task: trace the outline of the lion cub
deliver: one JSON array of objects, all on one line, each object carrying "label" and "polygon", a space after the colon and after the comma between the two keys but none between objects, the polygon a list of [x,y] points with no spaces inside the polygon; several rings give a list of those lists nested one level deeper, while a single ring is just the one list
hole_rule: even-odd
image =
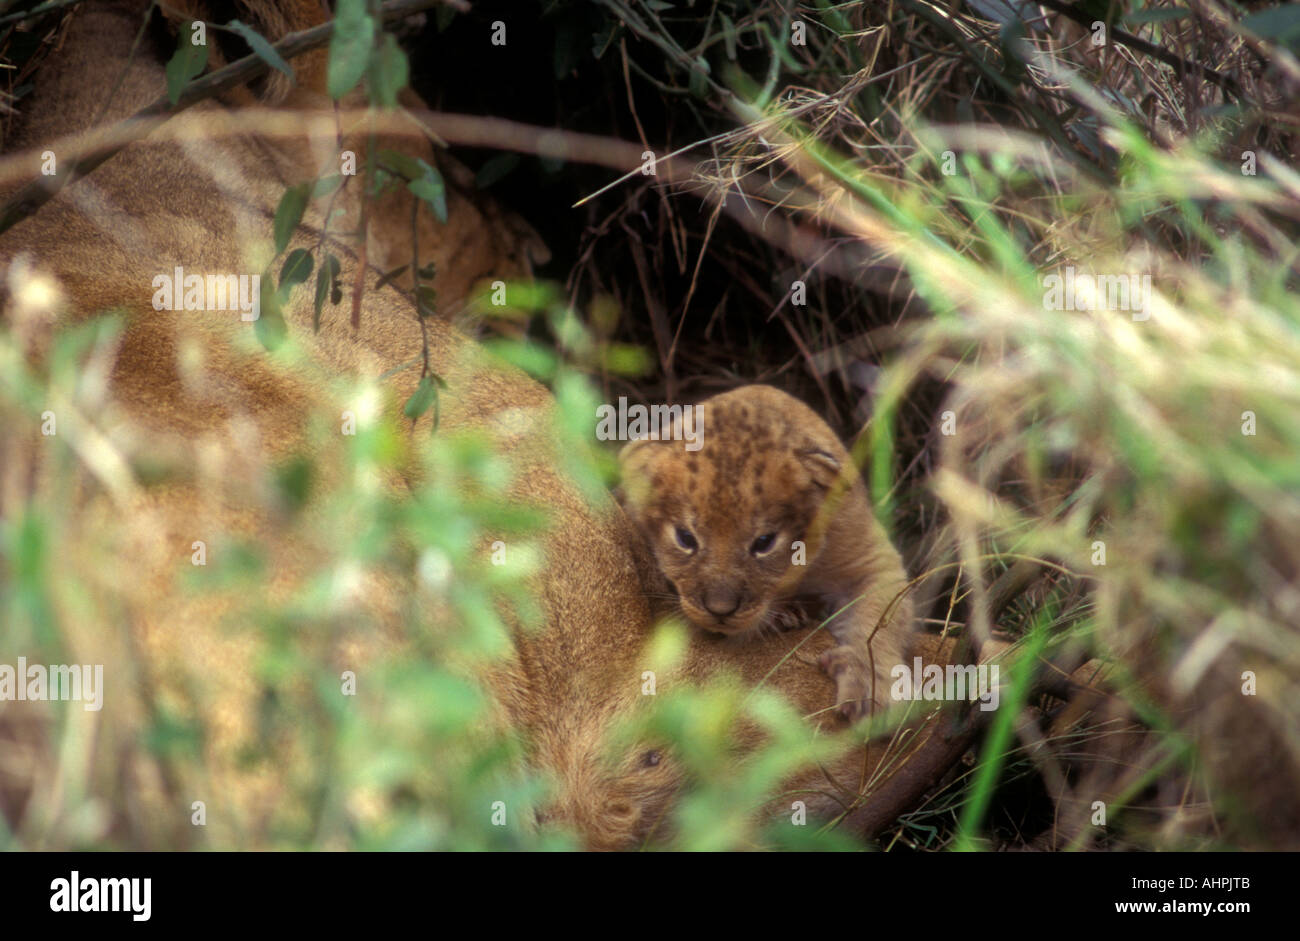
[{"label": "lion cub", "polygon": [[913,615],[903,564],[874,514],[866,489],[844,446],[820,417],[798,400],[770,386],[748,385],[713,397],[695,406],[695,426],[684,445],[679,416],[659,440],[642,439],[629,442],[620,453],[624,507],[648,540],[659,569],[677,595],[683,615],[701,629],[726,635],[745,635],[776,624],[787,615],[786,603],[807,596],[830,602],[832,613],[849,605],[830,625],[837,645],[821,656],[820,665],[836,680],[839,711],[850,720],[887,703],[891,668],[900,662]]}]

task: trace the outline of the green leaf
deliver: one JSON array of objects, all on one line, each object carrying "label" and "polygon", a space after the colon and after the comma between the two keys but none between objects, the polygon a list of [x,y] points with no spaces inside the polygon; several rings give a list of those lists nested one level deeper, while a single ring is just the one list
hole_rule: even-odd
[{"label": "green leaf", "polygon": [[1300,54],[1300,4],[1290,3],[1252,13],[1241,20],[1240,25],[1261,38],[1269,39]]},{"label": "green leaf", "polygon": [[371,175],[371,186],[369,190],[369,197],[374,200],[404,181],[400,175],[391,172],[379,165]]},{"label": "green leaf", "polygon": [[196,758],[201,754],[203,741],[202,730],[198,723],[173,714],[165,708],[161,707],[148,719],[148,726],[143,729],[140,739],[144,747],[153,755],[171,760]]},{"label": "green leaf", "polygon": [[314,332],[319,332],[321,313],[327,296],[332,296],[332,302],[337,304],[341,298],[341,292],[337,286],[340,267],[339,260],[331,254],[326,257],[317,273],[317,278],[314,305],[313,322]]},{"label": "green leaf", "polygon": [[591,53],[594,59],[600,60],[611,45],[619,29],[617,22],[611,19],[607,22],[605,26],[593,35],[593,43]]},{"label": "green leaf", "polygon": [[425,178],[408,182],[408,189],[418,198],[426,202],[437,220],[442,224],[446,224],[448,220],[448,211],[445,188],[441,175],[436,169],[429,168],[429,173]]},{"label": "green leaf", "polygon": [[273,223],[273,235],[277,255],[286,248],[306,209],[310,185],[305,183],[289,187],[282,197],[276,211]]},{"label": "green leaf", "polygon": [[283,343],[287,336],[287,328],[270,272],[263,272],[260,281],[260,310],[258,319],[254,323],[254,332],[262,346],[269,351],[274,351]]},{"label": "green leaf", "polygon": [[562,298],[553,284],[540,281],[531,282],[519,281],[509,281],[506,286],[506,308],[497,308],[503,312],[507,309],[532,312],[539,312],[560,302]]},{"label": "green leaf", "polygon": [[406,403],[403,409],[403,414],[414,421],[419,419],[431,406],[435,406],[434,419],[435,430],[438,423],[438,411],[437,407],[439,392],[439,386],[445,388],[445,382],[435,374],[427,374],[421,378],[416,389]]},{"label": "green leaf", "polygon": [[483,343],[485,347],[508,363],[519,368],[533,377],[544,381],[554,376],[558,365],[558,359],[554,353],[541,347],[529,345],[513,340],[490,340]]},{"label": "green leaf", "polygon": [[1137,25],[1178,20],[1191,14],[1190,8],[1161,8],[1157,9],[1147,8],[1134,11],[1121,17],[1121,21],[1127,24]]},{"label": "green leaf", "polygon": [[322,177],[317,180],[312,189],[311,198],[314,199],[329,195],[339,188],[343,180],[342,174],[334,174],[328,176]]},{"label": "green leaf", "polygon": [[436,294],[433,288],[426,286],[420,286],[416,292],[417,302],[417,313],[421,317],[433,316],[436,312]]},{"label": "green leaf", "polygon": [[225,28],[237,34],[247,42],[254,55],[290,78],[294,79],[294,73],[288,64],[264,37],[239,20],[235,19],[226,24]]},{"label": "green leaf", "polygon": [[602,368],[618,375],[640,376],[648,374],[653,365],[648,355],[639,345],[613,343],[602,349]]},{"label": "green leaf", "polygon": [[379,152],[378,159],[382,169],[388,170],[402,177],[404,181],[409,181],[422,178],[430,168],[428,164],[418,158],[406,154],[399,151],[386,149]]},{"label": "green leaf", "polygon": [[1027,48],[1025,23],[1019,19],[1011,19],[999,30],[999,40],[1003,54],[1003,74],[1011,81],[1018,82],[1026,75],[1024,61]]},{"label": "green leaf", "polygon": [[486,189],[510,173],[520,162],[519,155],[512,153],[503,153],[494,156],[485,162],[476,175],[476,188],[481,189]]},{"label": "green leaf", "polygon": [[179,32],[177,49],[166,66],[166,83],[168,99],[172,105],[176,104],[184,87],[194,78],[202,72],[207,62],[208,50],[206,45],[195,45],[192,41],[192,21],[186,21]]},{"label": "green leaf", "polygon": [[394,37],[390,34],[385,34],[378,53],[375,58],[371,76],[371,91],[373,101],[382,107],[391,108],[396,107],[398,94],[409,82],[409,66],[407,58]]},{"label": "green leaf", "polygon": [[290,290],[295,286],[305,282],[312,272],[314,265],[314,260],[310,252],[306,249],[299,248],[290,253],[281,270],[279,281],[279,288],[283,291]]},{"label": "green leaf", "polygon": [[384,150],[379,153],[379,162],[406,180],[408,188],[414,195],[427,203],[439,222],[446,224],[448,215],[445,185],[442,177],[438,170],[421,159],[392,150]]},{"label": "green leaf", "polygon": [[723,27],[725,49],[728,60],[734,62],[737,60],[737,30],[735,24],[725,12],[721,12],[721,16]]},{"label": "green leaf", "polygon": [[336,100],[350,92],[362,78],[370,64],[376,31],[375,23],[366,10],[365,0],[339,0],[334,21],[334,31],[331,39],[327,75],[327,89],[330,97]]},{"label": "green leaf", "polygon": [[314,481],[314,465],[310,459],[302,455],[297,455],[275,469],[275,478],[279,494],[289,510],[296,513],[305,505],[312,492]]},{"label": "green leaf", "polygon": [[0,542],[11,555],[12,572],[16,577],[13,582],[13,603],[30,618],[36,635],[47,642],[57,637],[57,627],[48,589],[49,550],[48,523],[32,511],[5,527],[0,527]]},{"label": "green leaf", "polygon": [[701,99],[707,99],[709,91],[708,77],[710,70],[707,60],[701,55],[696,58],[695,63],[696,67],[691,69],[689,76],[689,90],[694,97]]}]

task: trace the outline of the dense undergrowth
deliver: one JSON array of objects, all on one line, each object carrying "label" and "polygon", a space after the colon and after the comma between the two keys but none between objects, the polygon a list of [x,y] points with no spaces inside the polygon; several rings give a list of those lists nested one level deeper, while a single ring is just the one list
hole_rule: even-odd
[{"label": "dense undergrowth", "polygon": [[[557,390],[571,433],[589,438],[595,402],[688,400],[745,381],[766,381],[803,395],[855,445],[879,508],[907,557],[926,627],[977,643],[994,635],[1023,644],[1032,663],[974,751],[878,838],[882,847],[1108,849],[1300,847],[1300,332],[1297,266],[1300,183],[1295,142],[1300,7],[1193,2],[1186,7],[1124,3],[627,3],[545,4],[516,14],[489,4],[432,18],[408,43],[415,82],[432,102],[637,141],[687,171],[629,177],[608,190],[609,171],[486,150],[469,152],[484,187],[538,222],[556,255],[531,306],[508,324],[474,324]],[[535,533],[539,522],[500,503],[510,472],[475,440],[435,434],[422,456],[424,486],[401,498],[363,483],[396,470],[399,450],[377,432],[334,443],[351,482],[308,496],[311,468],[267,468],[265,498],[286,513],[286,533],[319,548],[319,576],[293,597],[258,599],[259,547],[222,552],[221,589],[247,606],[232,621],[264,642],[250,690],[261,704],[261,750],[241,757],[251,769],[289,761],[288,793],[257,818],[203,829],[132,815],[138,794],[202,794],[214,715],[200,677],[181,699],[139,682],[139,720],[122,730],[92,727],[73,703],[12,726],[0,775],[0,843],[18,847],[245,846],[478,849],[570,846],[570,837],[495,824],[484,793],[512,808],[536,805],[549,783],[520,769],[527,743],[485,731],[486,693],[446,664],[467,656],[500,656],[508,631],[492,598],[530,572],[526,560],[508,576],[474,563],[473,546],[505,523]],[[0,534],[3,657],[71,663],[128,654],[131,624],[113,604],[117,549],[52,500],[5,513]],[[771,697],[748,700],[724,684],[666,699],[650,726],[692,761],[696,786],[679,808],[677,846],[714,849],[788,844],[746,816],[807,747],[798,716]],[[0,340],[0,421],[6,429],[37,427],[53,399],[71,414],[96,415],[115,322],[107,319],[59,337],[44,371],[25,363],[13,312]],[[408,645],[424,657],[379,656],[368,675],[383,699],[340,700],[335,650],[367,623],[347,606],[347,586],[361,569],[414,579]],[[519,97],[497,73],[465,63],[462,38],[502,19],[528,67],[552,70]],[[739,770],[725,760],[729,716],[753,709],[775,734],[767,753]],[[43,468],[75,489],[87,462],[84,442],[60,436]],[[459,632],[422,630],[420,614],[451,607]],[[840,830],[810,828],[807,847],[857,846]],[[573,472],[594,486],[609,475],[574,458]],[[125,479],[147,487],[147,467],[130,466]]]}]

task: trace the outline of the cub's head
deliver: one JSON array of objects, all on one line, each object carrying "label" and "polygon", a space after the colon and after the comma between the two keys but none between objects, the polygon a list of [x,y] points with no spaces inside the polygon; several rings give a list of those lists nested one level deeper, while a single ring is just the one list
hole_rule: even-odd
[{"label": "cub's head", "polygon": [[[820,419],[799,401],[766,386],[747,386],[695,405],[695,428],[685,415],[676,418],[666,435],[629,442],[620,454],[624,507],[647,538],[659,568],[678,594],[684,617],[702,629],[734,636],[763,626],[773,602],[791,594],[821,549],[820,538],[809,529],[842,467],[843,448]],[[698,443],[697,450],[688,450],[686,443]]]}]

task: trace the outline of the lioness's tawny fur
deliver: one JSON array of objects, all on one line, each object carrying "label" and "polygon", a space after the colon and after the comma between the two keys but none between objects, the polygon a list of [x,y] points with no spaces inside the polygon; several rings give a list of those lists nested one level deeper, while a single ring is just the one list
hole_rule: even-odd
[{"label": "lioness's tawny fur", "polygon": [[[238,761],[241,748],[256,739],[258,638],[232,632],[225,618],[250,599],[187,590],[181,580],[196,541],[238,536],[264,549],[269,597],[281,597],[313,576],[323,546],[297,538],[247,490],[268,465],[302,452],[315,459],[330,487],[342,473],[338,450],[307,435],[305,416],[354,408],[344,389],[366,383],[377,390],[375,413],[361,419],[398,428],[411,450],[428,440],[430,415],[412,427],[400,414],[418,379],[419,369],[396,369],[420,356],[421,329],[409,300],[367,272],[360,328],[354,332],[345,311],[333,307],[314,332],[311,291],[298,290],[283,310],[289,332],[306,353],[302,361],[276,363],[260,349],[237,312],[155,310],[153,278],[178,266],[197,273],[255,273],[269,258],[273,215],[286,186],[338,170],[334,125],[317,55],[292,89],[278,89],[276,126],[250,127],[241,110],[251,91],[194,107],[199,132],[173,141],[162,132],[130,146],[0,237],[0,257],[9,287],[4,316],[41,356],[40,318],[52,314],[62,327],[109,309],[124,314],[125,333],[105,367],[106,402],[93,414],[60,404],[60,432],[85,449],[85,483],[76,495],[51,494],[45,469],[55,446],[32,425],[11,430],[0,472],[0,516],[14,520],[31,499],[69,510],[80,529],[77,543],[50,548],[94,597],[69,599],[63,616],[81,624],[73,660],[105,664],[108,681],[102,713],[67,713],[88,748],[106,749],[139,731],[141,694],[148,689],[182,714],[192,700],[215,704],[200,766],[208,788],[196,795],[186,782],[158,780],[149,807],[126,806],[120,790],[126,771],[96,780],[95,799],[122,816],[143,813],[173,824],[174,846],[191,839],[190,800],[209,800],[208,845],[239,846],[280,795],[299,754],[250,768]],[[592,848],[629,848],[659,832],[685,777],[677,759],[641,742],[610,751],[609,730],[642,707],[646,648],[653,626],[642,577],[652,573],[623,514],[610,499],[587,499],[562,472],[547,431],[553,400],[541,385],[498,363],[442,316],[427,321],[432,370],[445,379],[440,428],[488,430],[516,469],[510,497],[552,511],[535,588],[544,629],[517,632],[511,656],[485,676],[503,722],[522,733],[534,765],[548,773],[557,788],[539,816],[572,827]],[[143,46],[127,64],[145,2],[78,4],[59,47],[42,66],[13,145],[31,149],[30,178],[38,175],[41,151],[99,119],[127,116],[162,94],[168,48]],[[491,207],[452,186],[445,226],[421,219],[421,261],[435,261],[441,313],[455,308],[475,281],[522,274],[520,229]],[[814,662],[830,641],[821,631],[790,657],[801,632],[734,647],[696,635],[678,666],[659,678],[660,693],[728,671],[750,686],[766,681],[810,716],[823,711],[834,687]],[[842,761],[807,771],[791,784],[814,816],[849,810],[875,785],[879,755],[848,745]],[[373,265],[409,252],[410,196],[400,192],[375,208],[368,255]],[[179,470],[163,484],[149,485],[102,463],[104,441],[129,446],[130,428],[140,450],[167,456]],[[381,623],[397,624],[413,586],[399,578],[365,577],[355,601]],[[305,1],[273,6],[280,19],[258,18],[261,3],[248,3],[249,21],[272,39],[320,20],[320,5]],[[290,246],[315,249],[325,227],[323,208],[313,203]],[[360,259],[347,239],[323,236],[342,263],[342,284],[353,285]],[[329,232],[346,232],[359,216],[358,184],[339,191],[343,216]],[[394,144],[431,162],[439,159],[421,137]],[[340,661],[375,638],[347,637]],[[344,127],[344,145],[364,152],[359,130]],[[736,742],[741,753],[762,737],[749,729]],[[21,795],[8,810],[22,814]],[[112,770],[112,757],[92,763]]]}]

